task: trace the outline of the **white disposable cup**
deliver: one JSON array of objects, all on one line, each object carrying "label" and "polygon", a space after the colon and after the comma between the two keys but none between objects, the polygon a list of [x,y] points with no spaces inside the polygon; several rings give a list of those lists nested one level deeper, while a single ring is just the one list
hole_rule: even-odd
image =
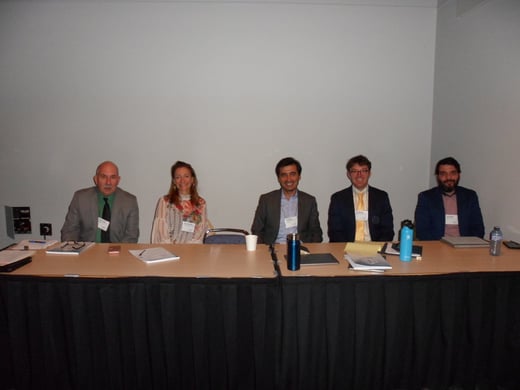
[{"label": "white disposable cup", "polygon": [[246,245],[247,251],[254,251],[256,250],[257,242],[257,235],[246,235],[245,240],[246,238]]}]

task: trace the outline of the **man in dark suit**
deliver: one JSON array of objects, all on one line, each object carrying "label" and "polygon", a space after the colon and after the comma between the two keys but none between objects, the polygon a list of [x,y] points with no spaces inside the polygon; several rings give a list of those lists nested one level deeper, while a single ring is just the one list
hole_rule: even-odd
[{"label": "man in dark suit", "polygon": [[384,191],[368,185],[371,172],[371,163],[363,154],[350,158],[346,165],[347,175],[352,185],[344,190],[334,193],[331,197],[328,213],[328,234],[330,242],[377,241],[391,241],[394,235],[393,216],[388,194]]},{"label": "man in dark suit", "polygon": [[444,236],[471,236],[484,237],[484,225],[477,194],[473,190],[458,186],[461,171],[459,162],[452,157],[441,159],[436,165],[435,174],[438,186],[419,194],[415,214],[416,237],[420,240],[438,240]]},{"label": "man in dark suit", "polygon": [[298,233],[302,242],[322,242],[322,231],[320,224],[316,198],[298,189],[302,169],[300,163],[292,157],[288,157],[279,161],[275,170],[281,188],[260,196],[251,229],[252,233],[258,236],[258,242],[269,244],[286,242],[287,234]]},{"label": "man in dark suit", "polygon": [[105,161],[99,165],[93,179],[96,186],[76,191],[70,204],[61,233],[61,241],[116,242],[137,242],[139,234],[139,214],[137,200],[135,196],[117,187],[120,181],[118,168],[113,162]]}]

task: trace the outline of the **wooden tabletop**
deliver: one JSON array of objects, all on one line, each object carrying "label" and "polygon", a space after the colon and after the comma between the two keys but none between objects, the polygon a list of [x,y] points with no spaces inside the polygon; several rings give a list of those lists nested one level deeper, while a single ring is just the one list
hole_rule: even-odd
[{"label": "wooden tabletop", "polygon": [[[97,244],[79,255],[51,255],[42,250],[36,251],[32,262],[10,273],[10,275],[26,275],[60,277],[99,277],[104,278],[157,276],[166,277],[236,278],[274,278],[275,274],[268,247],[260,244],[254,252],[246,251],[245,245],[215,245],[165,244],[161,245],[143,244],[121,244],[121,253],[116,255],[109,255],[107,251],[109,244]],[[355,271],[348,268],[348,262],[343,258],[345,243],[305,244],[312,253],[331,253],[339,260],[339,264],[302,266],[299,271],[288,271],[285,259],[286,245],[276,245],[276,250],[282,275],[291,277],[312,276],[332,277],[337,276],[396,275],[432,275],[474,272],[520,272],[520,250],[514,250],[503,247],[501,256],[496,257],[489,255],[488,248],[472,248],[456,249],[444,243],[436,241],[417,241],[413,244],[423,246],[423,259],[409,262],[401,262],[398,256],[385,256],[393,268],[382,273]],[[146,264],[129,253],[130,249],[143,249],[161,246],[180,256],[180,259],[154,264]]]},{"label": "wooden tabletop", "polygon": [[[48,254],[43,250],[38,250],[33,257],[32,262],[10,273],[10,275],[25,275],[63,277],[105,277],[109,278],[154,276],[169,277],[236,278],[274,278],[275,274],[269,251],[267,246],[258,246],[255,252],[247,252],[245,245],[187,244],[180,245],[170,244],[121,244],[120,254],[110,255],[107,252],[109,244],[96,244],[79,255]],[[180,256],[180,260],[174,260],[152,264],[146,264],[129,253],[130,249],[144,249],[160,246]]]},{"label": "wooden tabletop", "polygon": [[280,244],[276,248],[282,276],[353,276],[380,275],[432,275],[474,272],[520,272],[520,250],[512,250],[503,246],[501,255],[497,257],[489,255],[489,248],[455,248],[439,241],[417,241],[413,244],[423,246],[423,255],[421,260],[413,260],[409,262],[400,261],[399,256],[386,255],[386,258],[393,268],[382,273],[355,271],[348,268],[348,263],[344,258],[345,243],[304,244],[313,253],[332,253],[340,264],[302,266],[299,271],[288,271],[284,255],[287,248]]}]

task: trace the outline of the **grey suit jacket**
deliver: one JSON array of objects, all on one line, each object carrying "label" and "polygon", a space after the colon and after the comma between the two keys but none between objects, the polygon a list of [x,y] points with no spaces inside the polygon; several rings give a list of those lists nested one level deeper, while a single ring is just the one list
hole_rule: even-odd
[{"label": "grey suit jacket", "polygon": [[[99,213],[97,195],[98,191],[96,186],[76,191],[70,204],[67,213],[64,224],[61,230],[61,241],[96,241],[97,225]],[[110,233],[110,238],[111,242],[137,242],[139,234],[139,213],[137,201],[135,196],[117,187],[111,212]]]},{"label": "grey suit jacket", "polygon": [[[260,196],[258,204],[251,229],[252,234],[258,235],[258,242],[261,243],[271,244],[275,242],[279,231],[281,207],[281,188]],[[298,231],[301,241],[306,242],[322,242],[322,230],[320,226],[317,204],[315,197],[308,194],[302,191],[298,190]]]}]

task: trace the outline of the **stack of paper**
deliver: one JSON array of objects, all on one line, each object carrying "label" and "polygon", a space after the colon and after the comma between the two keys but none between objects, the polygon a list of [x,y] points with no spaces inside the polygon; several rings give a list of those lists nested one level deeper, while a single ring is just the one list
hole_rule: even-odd
[{"label": "stack of paper", "polygon": [[17,244],[11,247],[10,248],[10,249],[19,250],[34,250],[45,249],[57,243],[59,241],[55,240],[27,240],[27,239],[21,241]]}]

